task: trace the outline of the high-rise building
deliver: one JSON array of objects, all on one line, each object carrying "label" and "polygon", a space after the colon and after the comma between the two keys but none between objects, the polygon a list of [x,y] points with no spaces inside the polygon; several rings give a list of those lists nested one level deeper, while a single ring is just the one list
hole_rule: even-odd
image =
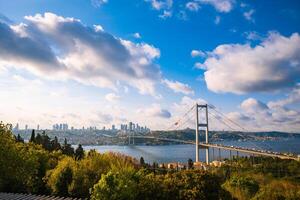
[{"label": "high-rise building", "polygon": [[37,128],[38,131],[40,129],[40,125],[38,123]]},{"label": "high-rise building", "polygon": [[28,129],[28,125],[26,123],[25,128],[26,132]]},{"label": "high-rise building", "polygon": [[115,129],[115,125],[113,123],[112,128],[113,132]]},{"label": "high-rise building", "polygon": [[129,131],[133,131],[133,123],[131,122],[130,121],[128,127],[129,125]]}]

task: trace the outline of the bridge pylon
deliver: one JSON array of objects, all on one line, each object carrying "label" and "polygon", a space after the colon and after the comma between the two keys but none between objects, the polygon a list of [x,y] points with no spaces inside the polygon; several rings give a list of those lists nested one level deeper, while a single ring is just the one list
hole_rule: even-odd
[{"label": "bridge pylon", "polygon": [[[196,158],[196,162],[199,162],[199,128],[201,127],[205,127],[205,143],[208,144],[209,142],[208,134],[209,130],[208,125],[208,105],[206,104],[200,104],[196,103]],[[203,110],[204,108],[205,115],[205,119],[204,123],[200,123],[199,120],[199,112]],[[207,148],[206,151],[206,164],[209,164],[209,148]]]}]

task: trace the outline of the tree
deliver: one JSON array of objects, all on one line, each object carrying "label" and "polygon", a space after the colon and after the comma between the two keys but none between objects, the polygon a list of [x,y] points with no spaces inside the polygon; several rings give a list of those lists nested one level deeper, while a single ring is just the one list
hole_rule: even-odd
[{"label": "tree", "polygon": [[24,143],[24,140],[19,134],[16,136],[15,137],[16,142],[19,142]]},{"label": "tree", "polygon": [[61,148],[61,146],[59,142],[58,143],[58,138],[55,136],[53,140],[51,142],[51,151],[58,150],[62,149]]},{"label": "tree", "polygon": [[80,160],[84,158],[84,151],[81,144],[80,143],[75,151],[75,158],[76,160]]},{"label": "tree", "polygon": [[143,157],[140,157],[140,166],[144,167],[145,166],[145,162]]},{"label": "tree", "polygon": [[121,172],[123,173],[111,171],[106,174],[107,175],[102,175],[101,180],[93,187],[93,191],[91,197],[91,199],[96,200],[100,199],[103,200],[132,200],[137,199],[137,196],[139,192],[138,183],[137,185],[138,176],[135,172],[134,170],[125,170]]},{"label": "tree", "polygon": [[189,158],[188,161],[188,169],[193,169],[193,160]]},{"label": "tree", "polygon": [[65,137],[64,143],[62,149],[63,154],[70,156],[73,156],[74,154],[74,149],[70,146],[72,145],[68,144],[67,140]]},{"label": "tree", "polygon": [[33,128],[29,142],[35,143],[35,130]]},{"label": "tree", "polygon": [[55,169],[51,170],[47,173],[47,179],[46,177],[48,187],[50,188],[53,194],[61,196],[69,196],[69,188],[71,184],[73,176],[73,172],[75,167],[75,162],[72,158],[68,157],[67,157],[59,161],[59,162]]}]

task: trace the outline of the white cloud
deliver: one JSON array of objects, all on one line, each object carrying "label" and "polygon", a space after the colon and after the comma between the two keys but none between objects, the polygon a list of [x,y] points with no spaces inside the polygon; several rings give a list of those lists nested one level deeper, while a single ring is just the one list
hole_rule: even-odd
[{"label": "white cloud", "polygon": [[160,51],[153,46],[145,43],[135,43],[118,38],[102,30],[97,25],[95,29],[86,26],[77,19],[58,16],[52,13],[45,13],[44,15],[26,16],[27,23],[19,26],[17,31],[5,24],[1,24],[0,31],[3,36],[0,39],[0,66],[5,67],[13,66],[25,69],[44,78],[63,80],[71,79],[87,85],[93,85],[99,87],[110,88],[116,90],[117,82],[122,82],[138,89],[143,94],[150,94],[155,95],[155,85],[160,79],[161,74],[159,68],[153,61],[160,56]]},{"label": "white cloud", "polygon": [[233,0],[198,0],[199,3],[204,4],[208,4],[212,6],[219,12],[227,13],[230,12],[233,8],[235,1]]},{"label": "white cloud", "polygon": [[243,13],[244,16],[246,20],[253,22],[254,22],[253,15],[255,12],[255,10],[254,9],[250,9],[249,11]]},{"label": "white cloud", "polygon": [[164,9],[163,14],[159,15],[160,18],[165,19],[171,17],[172,17],[172,12],[170,11],[165,10]]},{"label": "white cloud", "polygon": [[206,56],[205,52],[204,52],[200,50],[192,50],[191,52],[191,56],[194,57],[205,57]]},{"label": "white cloud", "polygon": [[182,83],[178,81],[171,81],[166,79],[164,80],[163,81],[164,84],[175,92],[178,93],[182,93],[187,95],[190,94],[194,94],[194,92],[190,86],[186,84]]},{"label": "white cloud", "polygon": [[283,36],[277,33],[270,33],[268,37],[259,44],[253,47],[249,44],[228,44],[220,45],[207,55],[209,56],[202,65],[208,70],[204,74],[208,89],[215,92],[230,92],[240,94],[250,92],[265,92],[276,91],[288,88],[294,88],[300,76],[300,37],[298,33],[295,33],[288,37]]},{"label": "white cloud", "polygon": [[105,99],[108,101],[113,102],[120,100],[121,97],[114,93],[107,93],[109,94],[105,95]]},{"label": "white cloud", "polygon": [[285,98],[275,101],[270,101],[268,104],[268,106],[272,108],[279,107],[283,107],[291,104],[295,104],[300,103],[300,86],[297,86],[297,87],[293,89],[289,95]]},{"label": "white cloud", "polygon": [[245,112],[250,113],[254,113],[263,111],[267,111],[269,109],[268,106],[260,101],[257,100],[253,98],[249,98],[245,100],[241,103],[241,107]]},{"label": "white cloud", "polygon": [[142,38],[141,37],[140,33],[137,32],[133,34],[133,38],[134,37],[138,39]]},{"label": "white cloud", "polygon": [[100,25],[94,25],[94,29],[96,32],[100,32],[104,31],[103,27]]},{"label": "white cloud", "polygon": [[103,5],[104,4],[108,3],[108,0],[91,0],[92,5],[97,8]]},{"label": "white cloud", "polygon": [[[248,98],[242,102],[240,106],[242,109],[242,113],[236,113],[235,121],[244,122],[244,123],[248,130],[265,131],[290,131],[295,132],[299,131],[300,125],[300,115],[299,111],[289,109],[279,104],[272,105],[272,102],[268,102],[267,104],[253,98]],[[233,115],[231,119],[235,119]],[[240,117],[236,116],[240,115]]]},{"label": "white cloud", "polygon": [[142,115],[146,114],[144,115],[151,117],[170,118],[171,117],[171,113],[167,110],[166,109],[162,109],[160,105],[158,104],[152,104],[151,106],[147,108],[140,109],[136,112],[139,114]]},{"label": "white cloud", "polygon": [[193,1],[189,1],[191,2],[187,2],[186,5],[185,5],[188,10],[193,11],[198,11],[200,8],[200,6],[197,2]]},{"label": "white cloud", "polygon": [[168,9],[172,8],[173,2],[173,0],[145,0],[146,2],[150,2],[153,9],[158,10],[164,9]]},{"label": "white cloud", "polygon": [[206,70],[206,67],[203,63],[197,62],[194,64],[194,68],[195,67],[199,69]]}]

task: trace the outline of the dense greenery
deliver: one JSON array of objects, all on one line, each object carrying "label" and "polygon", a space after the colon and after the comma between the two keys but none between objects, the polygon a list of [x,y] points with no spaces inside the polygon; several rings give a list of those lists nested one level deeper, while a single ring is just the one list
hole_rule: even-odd
[{"label": "dense greenery", "polygon": [[146,163],[143,158],[138,161],[128,156],[114,153],[107,153],[101,154],[93,150],[85,153],[81,145],[74,150],[66,139],[61,145],[56,138],[51,140],[45,133],[37,134],[33,131],[29,142],[25,143],[20,136],[14,136],[11,132],[11,126],[0,123],[0,192],[18,192],[64,196],[97,199],[166,199],[243,199],[265,200],[294,199],[300,199],[300,163],[296,161],[254,157],[229,160],[220,168],[211,168],[207,171],[194,169],[193,162],[189,158],[187,170],[178,171],[159,168],[157,162],[150,165]]}]

